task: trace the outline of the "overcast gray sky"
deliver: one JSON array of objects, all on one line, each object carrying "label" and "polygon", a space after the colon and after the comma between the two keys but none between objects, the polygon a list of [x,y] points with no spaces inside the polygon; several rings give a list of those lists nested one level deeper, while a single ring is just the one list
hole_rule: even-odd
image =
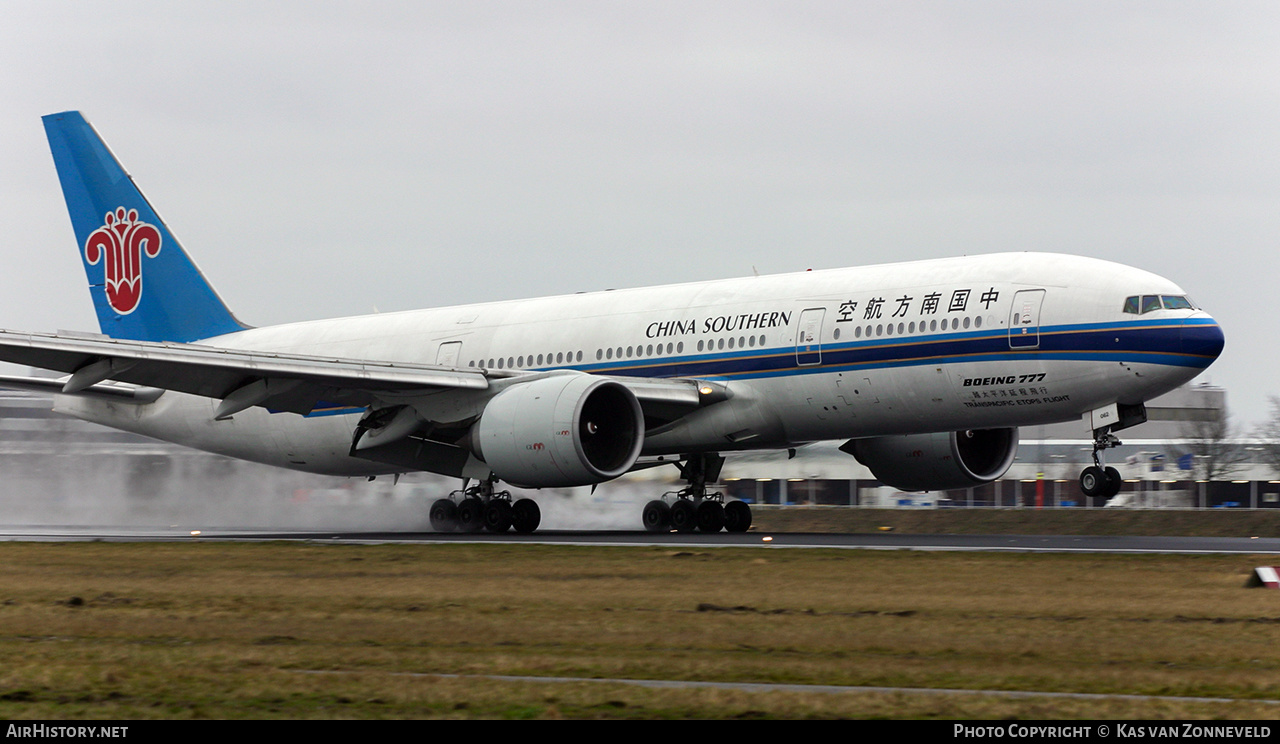
[{"label": "overcast gray sky", "polygon": [[240,318],[253,325],[496,299],[998,251],[1059,251],[1106,258],[1157,272],[1177,282],[1222,322],[1227,340],[1225,354],[1203,378],[1227,388],[1234,415],[1244,423],[1266,417],[1268,395],[1280,394],[1280,350],[1272,308],[1280,253],[1280,2],[744,2],[77,2],[0,2],[0,224],[0,328],[98,330],[39,116],[68,109],[83,110]]}]

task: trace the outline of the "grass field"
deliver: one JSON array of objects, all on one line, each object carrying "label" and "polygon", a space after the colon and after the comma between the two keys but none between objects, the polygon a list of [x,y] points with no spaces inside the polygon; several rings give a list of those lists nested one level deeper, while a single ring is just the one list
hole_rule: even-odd
[{"label": "grass field", "polygon": [[[588,548],[511,545],[126,544],[100,543],[0,543],[0,716],[7,718],[1049,718],[1274,718],[1280,711],[1280,633],[1280,591],[1243,588],[1251,568],[1270,560],[1236,556],[1125,556],[736,549]],[[1228,703],[1169,700],[1029,698],[905,693],[748,692],[718,688],[651,689],[619,683],[502,681],[480,675],[1044,691],[1234,699]]]}]

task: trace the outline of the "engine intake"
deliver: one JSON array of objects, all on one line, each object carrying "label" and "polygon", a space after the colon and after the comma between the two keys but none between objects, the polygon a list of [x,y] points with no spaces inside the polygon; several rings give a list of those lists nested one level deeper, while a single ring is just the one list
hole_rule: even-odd
[{"label": "engine intake", "polygon": [[1004,474],[1013,462],[1017,450],[1018,432],[1016,428],[985,429],[849,440],[839,448],[870,469],[879,481],[904,491],[927,491],[966,488],[991,482]]},{"label": "engine intake", "polygon": [[564,374],[511,385],[490,400],[472,431],[472,448],[498,478],[514,485],[530,487],[571,487],[604,482],[626,473],[638,458],[644,438],[644,417],[636,396],[620,383],[584,374]]}]

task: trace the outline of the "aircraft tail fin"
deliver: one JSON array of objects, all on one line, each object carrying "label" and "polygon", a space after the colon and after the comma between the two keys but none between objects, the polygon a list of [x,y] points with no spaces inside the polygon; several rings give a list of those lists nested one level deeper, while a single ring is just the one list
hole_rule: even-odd
[{"label": "aircraft tail fin", "polygon": [[190,342],[248,328],[235,318],[81,112],[71,111],[42,117],[86,273],[102,332],[110,337],[135,340]]}]

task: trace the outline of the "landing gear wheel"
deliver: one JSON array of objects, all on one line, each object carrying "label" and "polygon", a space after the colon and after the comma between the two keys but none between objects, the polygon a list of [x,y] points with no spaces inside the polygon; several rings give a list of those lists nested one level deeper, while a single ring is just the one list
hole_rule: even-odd
[{"label": "landing gear wheel", "polygon": [[671,508],[671,524],[678,531],[682,533],[692,533],[698,528],[697,511],[692,502],[681,498]]},{"label": "landing gear wheel", "polygon": [[485,522],[485,504],[478,498],[470,497],[463,500],[457,507],[458,530],[465,533],[474,533],[483,529]]},{"label": "landing gear wheel", "polygon": [[1113,467],[1105,467],[1104,472],[1106,479],[1106,486],[1104,490],[1104,496],[1108,499],[1117,495],[1120,491],[1123,485],[1123,479],[1118,470]]},{"label": "landing gear wheel", "polygon": [[[726,520],[723,504],[723,496],[719,493],[708,493],[707,483],[717,481],[725,459],[717,453],[692,453],[683,456],[683,461],[673,463],[679,470],[683,479],[688,485],[678,491],[666,493],[662,499],[647,503],[642,517],[647,530],[657,532],[668,525],[683,533],[690,533],[700,529],[705,532],[718,532],[724,527]],[[672,504],[669,508],[669,522],[663,518],[667,503]]]},{"label": "landing gear wheel", "polygon": [[654,500],[645,505],[642,515],[643,524],[648,532],[659,532],[669,529],[672,521],[672,508],[660,500]]},{"label": "landing gear wheel", "polygon": [[523,534],[528,534],[534,532],[540,524],[540,509],[534,500],[526,498],[515,502],[512,508],[512,525],[516,532]]},{"label": "landing gear wheel", "polygon": [[1090,498],[1097,498],[1102,496],[1106,488],[1107,482],[1107,478],[1105,473],[1102,468],[1095,466],[1089,466],[1083,470],[1080,476],[1080,487],[1084,495]]},{"label": "landing gear wheel", "polygon": [[435,532],[453,532],[457,527],[457,505],[449,499],[438,499],[433,503],[429,512],[430,525]]},{"label": "landing gear wheel", "polygon": [[751,527],[752,517],[750,508],[744,501],[732,501],[724,505],[725,527],[729,533],[738,533],[745,532]]},{"label": "landing gear wheel", "polygon": [[721,503],[704,499],[697,507],[697,526],[700,531],[706,533],[718,533],[723,529],[726,519],[724,509]]},{"label": "landing gear wheel", "polygon": [[504,499],[494,499],[489,502],[484,511],[484,526],[487,531],[499,534],[507,532],[513,524],[513,509],[512,504]]}]

